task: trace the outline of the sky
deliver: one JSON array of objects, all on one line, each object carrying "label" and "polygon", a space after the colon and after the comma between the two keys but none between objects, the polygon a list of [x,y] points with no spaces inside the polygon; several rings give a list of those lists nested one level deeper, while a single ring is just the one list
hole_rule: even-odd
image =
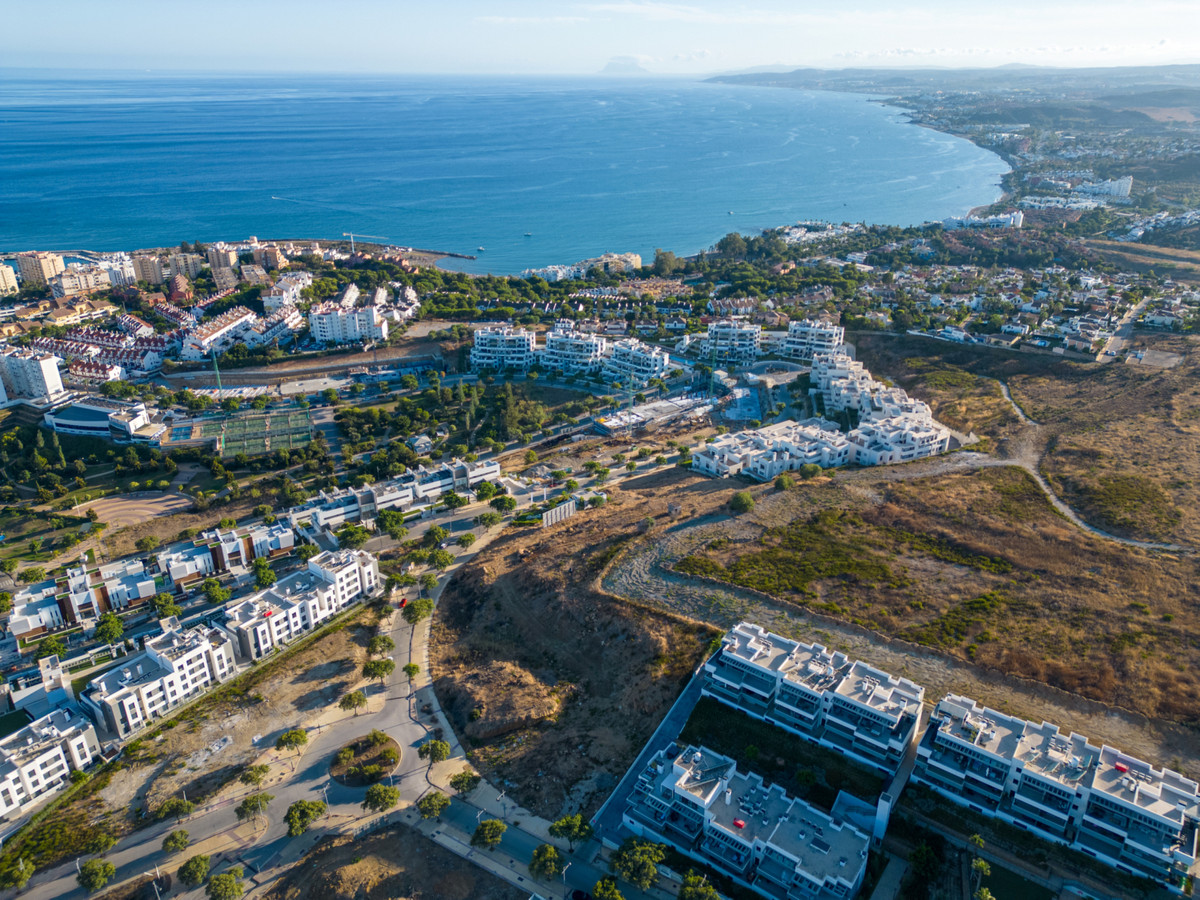
[{"label": "sky", "polygon": [[187,0],[8,0],[4,18],[7,40],[0,67],[176,71],[452,74],[594,74],[615,63],[665,75],[704,75],[759,67],[944,66],[1051,65],[1064,67],[1200,63],[1200,3],[1195,0],[854,0],[691,0],[434,0]]}]

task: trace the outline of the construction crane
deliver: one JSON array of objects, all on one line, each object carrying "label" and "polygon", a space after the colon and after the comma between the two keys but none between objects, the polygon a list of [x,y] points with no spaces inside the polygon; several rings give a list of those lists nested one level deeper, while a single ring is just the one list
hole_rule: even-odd
[{"label": "construction crane", "polygon": [[342,233],[342,236],[350,237],[351,248],[351,252],[355,253],[355,236],[360,237],[373,238],[387,241],[390,239],[383,236],[349,233]]}]

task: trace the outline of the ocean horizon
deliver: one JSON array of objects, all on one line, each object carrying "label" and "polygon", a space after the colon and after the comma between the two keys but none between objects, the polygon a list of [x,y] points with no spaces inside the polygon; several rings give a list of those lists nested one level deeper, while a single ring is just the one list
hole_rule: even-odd
[{"label": "ocean horizon", "polygon": [[1007,163],[966,140],[909,123],[903,111],[865,96],[665,79],[304,76],[73,75],[23,72],[0,83],[0,249],[129,250],[196,240],[293,239],[340,240],[349,231],[370,241],[472,255],[476,260],[446,259],[446,268],[504,274],[616,252],[638,252],[648,260],[659,247],[683,255],[705,250],[730,230],[751,233],[804,220],[910,225],[962,214],[998,199]]}]

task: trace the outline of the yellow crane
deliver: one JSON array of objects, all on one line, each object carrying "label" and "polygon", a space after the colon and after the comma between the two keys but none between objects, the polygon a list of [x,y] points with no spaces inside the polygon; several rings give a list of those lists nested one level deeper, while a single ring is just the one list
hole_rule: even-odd
[{"label": "yellow crane", "polygon": [[389,239],[383,236],[349,233],[342,233],[342,236],[350,237],[351,248],[351,252],[355,253],[355,236],[360,237],[373,238],[388,241]]}]

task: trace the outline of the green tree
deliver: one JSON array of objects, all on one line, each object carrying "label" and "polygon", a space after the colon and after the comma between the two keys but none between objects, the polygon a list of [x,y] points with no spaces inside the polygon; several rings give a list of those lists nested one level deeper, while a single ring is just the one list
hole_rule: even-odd
[{"label": "green tree", "polygon": [[265,813],[270,802],[274,799],[273,795],[263,792],[248,795],[234,810],[239,821],[250,819],[255,821]]},{"label": "green tree", "polygon": [[92,835],[85,848],[87,852],[104,856],[110,850],[116,846],[118,842],[116,836],[105,830],[98,830]]},{"label": "green tree", "polygon": [[422,759],[428,759],[431,766],[436,763],[444,761],[450,757],[451,749],[449,743],[443,740],[436,739],[432,739],[421,745],[418,749],[418,756]]},{"label": "green tree", "polygon": [[368,701],[365,693],[361,690],[356,690],[343,696],[339,702],[339,708],[345,711],[353,711],[356,716],[361,708],[365,707]]},{"label": "green tree", "polygon": [[66,654],[67,648],[63,641],[56,635],[52,635],[42,639],[37,645],[36,655],[38,659],[53,655],[61,657]]},{"label": "green tree", "polygon": [[774,485],[777,490],[781,491],[785,491],[795,486],[795,479],[789,473],[781,473],[775,480]]},{"label": "green tree", "polygon": [[677,900],[721,900],[720,894],[707,882],[706,878],[690,869],[685,876],[677,895]]},{"label": "green tree", "polygon": [[413,662],[409,662],[402,667],[402,671],[407,677],[409,682],[411,683],[415,677],[420,671],[420,666]]},{"label": "green tree", "polygon": [[447,538],[449,533],[447,529],[441,526],[436,525],[429,528],[424,537],[424,544],[428,547],[435,547]]},{"label": "green tree", "polygon": [[507,829],[507,825],[502,821],[494,819],[485,819],[478,824],[470,840],[471,846],[490,848],[498,845]]},{"label": "green tree", "polygon": [[471,547],[476,540],[476,535],[469,533],[467,533],[460,536],[457,540],[457,544],[464,549]]},{"label": "green tree", "polygon": [[400,798],[400,789],[380,783],[369,786],[361,805],[365,812],[383,813],[395,806]]},{"label": "green tree", "polygon": [[455,562],[454,555],[449,551],[442,549],[435,549],[430,555],[429,564],[439,571],[443,571]]},{"label": "green tree", "polygon": [[151,600],[151,604],[154,608],[156,617],[161,619],[171,616],[178,616],[182,614],[183,610],[170,593],[164,592],[160,592]]},{"label": "green tree", "polygon": [[598,881],[593,888],[592,893],[594,900],[624,900],[624,896],[618,889],[616,880],[610,876],[606,876]]},{"label": "green tree", "polygon": [[371,532],[363,526],[352,523],[346,523],[336,533],[337,538],[340,546],[350,549],[360,549],[372,536]]},{"label": "green tree", "polygon": [[307,745],[308,741],[308,733],[302,728],[297,728],[286,731],[280,735],[276,742],[275,746],[276,750],[281,752],[288,751],[295,751],[298,755],[301,749]]},{"label": "green tree", "polygon": [[563,870],[563,862],[557,848],[549,844],[540,844],[533,852],[529,865],[529,871],[535,878],[544,879],[556,878]]},{"label": "green tree", "polygon": [[297,800],[289,806],[285,815],[285,820],[288,825],[288,837],[297,837],[303,834],[322,816],[326,813],[326,803],[319,801]]},{"label": "green tree", "polygon": [[503,516],[497,512],[485,512],[476,517],[476,523],[480,526],[488,530],[503,522]]},{"label": "green tree", "polygon": [[363,677],[373,680],[379,680],[381,685],[391,675],[395,668],[395,664],[393,660],[385,658],[383,659],[376,659],[367,661],[362,668],[362,673]]},{"label": "green tree", "polygon": [[208,578],[203,581],[200,589],[210,603],[216,605],[220,605],[228,602],[232,595],[232,591],[226,588],[222,588],[219,582],[214,578]]},{"label": "green tree", "polygon": [[491,507],[502,514],[510,512],[516,508],[516,501],[513,497],[506,495],[495,497],[488,503]]},{"label": "green tree", "polygon": [[184,885],[193,889],[199,887],[207,878],[210,866],[210,857],[206,855],[198,855],[190,858],[181,866],[177,873],[180,880]]},{"label": "green tree", "polygon": [[449,781],[450,787],[460,794],[466,794],[471,792],[480,784],[482,780],[481,776],[469,769],[464,770],[452,776]]},{"label": "green tree", "polygon": [[[427,572],[422,574],[418,580],[418,584],[423,592],[430,594],[437,589],[438,583],[438,576],[434,573]],[[432,612],[432,604],[428,609]],[[410,615],[416,615],[415,612]]]},{"label": "green tree", "polygon": [[178,821],[182,821],[182,819],[193,812],[195,805],[191,802],[178,797],[170,797],[158,807],[157,817],[161,819],[173,817]]},{"label": "green tree", "polygon": [[76,876],[78,884],[89,892],[95,892],[106,886],[116,876],[116,870],[113,864],[105,860],[92,859],[82,864]]},{"label": "green tree", "polygon": [[189,838],[189,834],[187,830],[179,829],[169,833],[164,839],[162,843],[163,852],[172,853],[180,852],[188,847],[190,842]]},{"label": "green tree", "polygon": [[410,625],[415,626],[432,614],[433,608],[433,603],[431,599],[422,597],[413,600],[406,605],[402,611],[402,615],[405,621]]},{"label": "green tree", "polygon": [[730,508],[735,514],[739,514],[747,512],[753,508],[755,504],[753,496],[747,491],[741,491],[734,494],[730,501]]},{"label": "green tree", "polygon": [[265,782],[267,776],[270,770],[270,766],[265,764],[247,765],[240,774],[238,779],[245,785],[256,788],[261,787]]},{"label": "green tree", "polygon": [[441,500],[447,508],[453,510],[461,508],[469,504],[470,500],[454,491],[450,491],[442,495]]},{"label": "green tree", "polygon": [[383,656],[389,654],[395,650],[395,643],[393,639],[386,635],[374,635],[368,640],[367,648],[369,655],[376,656]]},{"label": "green tree", "polygon": [[657,866],[665,859],[665,846],[651,841],[645,841],[635,837],[630,837],[625,839],[610,860],[610,869],[615,873],[644,891],[649,889],[659,876]]},{"label": "green tree", "polygon": [[810,480],[821,472],[821,467],[814,463],[809,463],[801,466],[799,470],[802,479],[806,480]]},{"label": "green tree", "polygon": [[549,826],[548,831],[551,836],[558,839],[566,839],[572,852],[576,843],[584,843],[591,839],[594,832],[592,827],[581,814],[577,813],[572,815],[565,816],[554,822]]},{"label": "green tree", "polygon": [[124,634],[124,625],[120,618],[111,612],[105,612],[100,615],[94,634],[96,640],[101,643],[111,644],[119,642]]},{"label": "green tree", "polygon": [[241,866],[233,866],[225,872],[212,876],[206,888],[206,894],[210,900],[237,900],[245,893],[241,882],[244,872]]},{"label": "green tree", "polygon": [[422,817],[426,819],[439,817],[450,804],[450,798],[438,791],[434,791],[420,798],[416,805]]},{"label": "green tree", "polygon": [[267,559],[263,557],[256,557],[252,564],[252,569],[255,576],[256,586],[260,589],[264,589],[270,586],[276,582],[277,578]]}]

